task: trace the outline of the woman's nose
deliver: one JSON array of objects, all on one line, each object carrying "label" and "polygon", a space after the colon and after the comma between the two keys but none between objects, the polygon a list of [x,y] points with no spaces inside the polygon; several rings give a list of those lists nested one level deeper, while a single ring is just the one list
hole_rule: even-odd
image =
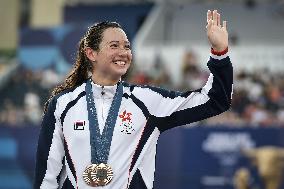
[{"label": "woman's nose", "polygon": [[127,56],[128,54],[128,50],[127,50],[124,48],[120,48],[119,51],[119,55],[122,56]]}]

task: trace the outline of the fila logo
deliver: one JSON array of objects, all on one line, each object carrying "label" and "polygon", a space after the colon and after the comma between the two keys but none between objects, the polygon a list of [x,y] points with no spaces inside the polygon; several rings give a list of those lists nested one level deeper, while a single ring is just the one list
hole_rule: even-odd
[{"label": "fila logo", "polygon": [[76,121],[74,124],[74,130],[84,130],[85,122],[86,121]]}]

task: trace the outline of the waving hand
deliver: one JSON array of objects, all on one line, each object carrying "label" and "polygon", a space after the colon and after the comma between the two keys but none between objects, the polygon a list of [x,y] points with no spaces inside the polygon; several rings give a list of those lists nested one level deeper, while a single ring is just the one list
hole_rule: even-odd
[{"label": "waving hand", "polygon": [[208,10],[207,15],[207,24],[206,29],[207,27],[207,35],[210,43],[214,50],[219,52],[225,50],[228,46],[228,36],[227,27],[226,29],[227,22],[225,21],[222,22],[222,26],[221,23],[221,16],[217,11],[217,10],[212,11]]}]

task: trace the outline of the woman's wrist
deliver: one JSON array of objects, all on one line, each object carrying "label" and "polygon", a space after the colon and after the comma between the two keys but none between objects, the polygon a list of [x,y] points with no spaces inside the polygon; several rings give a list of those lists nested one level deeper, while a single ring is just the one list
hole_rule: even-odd
[{"label": "woman's wrist", "polygon": [[227,46],[224,50],[224,48],[221,50],[222,49],[218,50],[220,49],[217,50],[212,47],[211,48],[211,53],[218,56],[221,56],[227,53],[228,52],[228,48]]}]

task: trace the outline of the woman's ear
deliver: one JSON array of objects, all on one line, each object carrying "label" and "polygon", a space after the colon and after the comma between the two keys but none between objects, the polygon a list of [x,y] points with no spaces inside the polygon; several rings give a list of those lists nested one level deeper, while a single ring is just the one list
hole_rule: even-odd
[{"label": "woman's ear", "polygon": [[97,52],[92,49],[93,48],[88,47],[85,49],[85,53],[87,57],[90,61],[95,62],[97,57]]}]

